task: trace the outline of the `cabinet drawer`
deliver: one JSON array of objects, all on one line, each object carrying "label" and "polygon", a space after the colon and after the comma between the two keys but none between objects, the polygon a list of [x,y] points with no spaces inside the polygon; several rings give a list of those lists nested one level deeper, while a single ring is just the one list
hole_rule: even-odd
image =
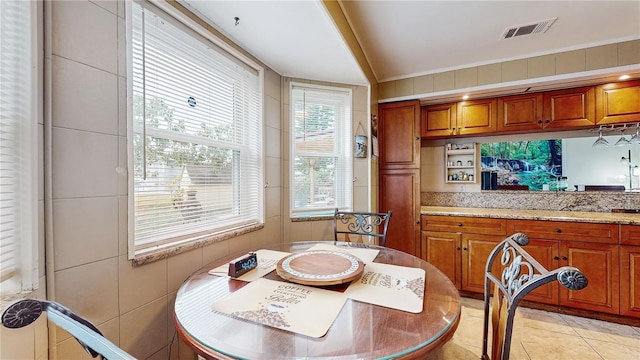
[{"label": "cabinet drawer", "polygon": [[621,244],[630,245],[640,245],[640,225],[621,225]]},{"label": "cabinet drawer", "polygon": [[618,244],[619,240],[619,225],[615,224],[587,223],[556,221],[530,220],[508,220],[508,234],[519,232],[523,233],[532,238],[541,239],[564,240],[599,243]]},{"label": "cabinet drawer", "polygon": [[504,235],[506,236],[506,220],[504,219],[455,216],[423,215],[421,223],[423,231],[436,231],[459,232],[471,234]]}]

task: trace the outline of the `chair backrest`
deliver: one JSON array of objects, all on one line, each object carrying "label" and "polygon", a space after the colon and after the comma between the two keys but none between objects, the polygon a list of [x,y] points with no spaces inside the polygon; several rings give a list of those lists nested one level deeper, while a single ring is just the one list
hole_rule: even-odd
[{"label": "chair backrest", "polygon": [[90,355],[94,358],[100,356],[104,359],[121,360],[137,359],[127,353],[104,337],[101,333],[93,324],[77,315],[67,308],[58,303],[32,299],[24,299],[10,305],[2,314],[2,324],[8,328],[20,328],[28,325],[32,323],[39,317],[42,312],[47,311],[48,319],[74,336],[87,352]]},{"label": "chair backrest", "polygon": [[[516,233],[499,243],[490,254],[486,262],[484,288],[484,312],[483,351],[482,360],[508,360],[509,356],[515,311],[521,299],[533,290],[540,286],[557,280],[563,286],[571,290],[581,290],[587,286],[588,281],[584,274],[577,268],[568,266],[561,267],[551,271],[547,270],[521,247],[529,244],[529,239],[525,234]],[[503,270],[500,280],[491,272],[495,261],[498,257]],[[491,356],[488,355],[489,335],[489,318],[490,314],[492,327],[491,346]],[[493,289],[493,297],[490,296]]]},{"label": "chair backrest", "polygon": [[[352,241],[359,236],[363,241],[365,237],[377,238],[379,246],[386,246],[386,238],[388,226],[392,214],[391,210],[386,213],[368,212],[356,212],[342,211],[336,209],[334,215],[334,237],[335,241]],[[344,234],[343,238],[340,234]]]}]

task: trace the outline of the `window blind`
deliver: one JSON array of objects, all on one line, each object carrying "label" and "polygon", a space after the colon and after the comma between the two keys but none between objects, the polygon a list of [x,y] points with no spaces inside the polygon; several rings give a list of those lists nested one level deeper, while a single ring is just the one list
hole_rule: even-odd
[{"label": "window blind", "polygon": [[133,167],[134,249],[138,252],[193,240],[226,230],[263,221],[263,185],[262,98],[261,77],[259,72],[236,59],[176,21],[160,14],[157,10],[134,3],[132,34],[132,85],[133,101],[131,121],[132,130],[131,163]]},{"label": "window blind", "polygon": [[36,101],[33,71],[35,70],[33,31],[32,32],[34,5],[28,1],[0,1],[0,277],[2,294],[13,293],[23,290],[31,290],[37,287],[37,260],[37,253],[35,245],[36,193],[35,181],[36,113],[33,109]]},{"label": "window blind", "polygon": [[292,84],[291,91],[291,135],[292,152],[291,207],[293,214],[333,211],[335,208],[350,209],[352,205],[352,173],[351,98],[351,90],[331,87],[314,87],[307,85]]}]

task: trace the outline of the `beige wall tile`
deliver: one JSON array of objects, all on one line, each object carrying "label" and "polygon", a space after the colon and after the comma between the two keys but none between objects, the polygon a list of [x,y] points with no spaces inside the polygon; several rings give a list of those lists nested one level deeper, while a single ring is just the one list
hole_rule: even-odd
[{"label": "beige wall tile", "polygon": [[117,1],[109,0],[89,0],[90,2],[95,4],[116,15],[118,14],[118,5]]},{"label": "beige wall tile", "polygon": [[128,251],[128,196],[119,196],[118,199],[118,255],[127,255]]},{"label": "beige wall tile", "polygon": [[52,40],[52,49],[54,54],[92,66],[112,73],[117,75],[117,56],[118,52],[117,35],[118,28],[117,23],[117,16],[101,7],[88,1],[53,1],[52,6],[52,21],[53,25]]},{"label": "beige wall tile", "polygon": [[329,241],[334,239],[333,225],[333,221],[311,221],[311,238],[305,240],[322,241]]},{"label": "beige wall tile", "polygon": [[369,209],[368,197],[369,197],[369,186],[358,186],[354,188],[353,203],[353,207],[354,211],[374,211],[371,209]]},{"label": "beige wall tile", "polygon": [[266,246],[280,243],[282,240],[282,216],[277,216],[266,219],[265,226],[266,236],[261,237],[258,242],[257,246]]},{"label": "beige wall tile", "polygon": [[122,77],[126,77],[127,70],[126,51],[126,23],[123,17],[118,17],[117,22],[117,74]]},{"label": "beige wall tile", "polygon": [[122,315],[120,319],[120,347],[138,359],[144,359],[152,355],[167,345],[167,338],[169,323],[167,313],[167,297],[166,295],[156,300]]},{"label": "beige wall tile", "polygon": [[438,92],[442,91],[453,90],[455,87],[455,75],[454,71],[448,71],[442,73],[434,74],[434,92]]},{"label": "beige wall tile", "polygon": [[95,325],[98,325],[118,317],[118,266],[117,257],[55,272],[55,295],[56,301],[67,307],[72,311]]},{"label": "beige wall tile", "polygon": [[229,254],[229,241],[222,241],[203,247],[203,264],[208,264]]},{"label": "beige wall tile", "polygon": [[290,222],[290,229],[289,236],[290,236],[288,240],[291,242],[296,241],[301,241],[310,240],[312,237],[312,232],[311,225],[312,221],[306,222]]},{"label": "beige wall tile", "polygon": [[271,127],[266,127],[266,156],[273,157],[281,157],[281,142],[280,137],[281,135],[279,130]]},{"label": "beige wall tile", "polygon": [[594,70],[612,67],[616,67],[618,64],[617,44],[610,44],[586,49],[586,71]]},{"label": "beige wall tile", "polygon": [[430,93],[434,91],[434,75],[422,75],[414,78],[414,90],[415,94],[423,94]]},{"label": "beige wall tile", "polygon": [[502,82],[502,67],[500,63],[496,64],[492,64],[480,66],[477,68],[478,74],[478,84],[479,86],[492,84],[496,84]]},{"label": "beige wall tile", "polygon": [[127,195],[128,191],[128,180],[127,176],[128,168],[127,140],[126,136],[118,136],[118,168],[116,169],[117,179],[118,195],[120,196]]},{"label": "beige wall tile", "polygon": [[203,254],[202,247],[191,251],[173,256],[167,259],[168,289],[169,292],[176,292],[189,276],[204,265],[202,260]]},{"label": "beige wall tile", "polygon": [[261,231],[244,234],[240,236],[228,240],[229,244],[229,254],[240,254],[248,251],[255,248],[257,241],[257,237],[262,230]]},{"label": "beige wall tile", "polygon": [[127,260],[127,256],[122,255],[118,257],[119,261],[119,278],[118,286],[120,314],[122,314],[161,298],[167,294],[167,260],[164,259],[140,266],[134,267],[131,261]]},{"label": "beige wall tile", "polygon": [[267,96],[265,99],[265,113],[266,125],[271,128],[281,130],[281,105],[279,101],[272,97]]},{"label": "beige wall tile", "polygon": [[618,66],[632,65],[640,63],[640,40],[636,40],[632,41],[623,42],[618,44]]},{"label": "beige wall tile", "polygon": [[264,75],[265,95],[272,98],[277,101],[281,100],[281,81],[282,79],[280,75],[271,69],[265,67]]},{"label": "beige wall tile", "polygon": [[370,110],[368,105],[369,103],[368,97],[369,95],[369,91],[368,87],[364,86],[355,86],[352,93],[353,111],[362,111],[369,114]]},{"label": "beige wall tile", "polygon": [[[34,350],[37,360],[48,360],[48,327],[47,321],[45,316],[42,316],[36,320],[32,326],[34,329],[34,340],[35,346]],[[4,357],[0,356],[1,357],[4,359]],[[2,338],[1,334],[0,338]],[[44,284],[44,282],[41,283]]]},{"label": "beige wall tile", "polygon": [[460,89],[477,86],[478,84],[478,72],[476,67],[469,68],[461,69],[454,71],[454,86],[456,89]]},{"label": "beige wall tile", "polygon": [[527,59],[527,74],[528,78],[536,78],[541,77],[552,76],[556,74],[556,68],[555,64],[556,60],[554,55],[547,55],[543,56],[539,56]]},{"label": "beige wall tile", "polygon": [[282,185],[281,176],[282,171],[281,164],[281,159],[277,157],[267,157],[265,164],[266,164],[265,173],[266,182],[268,183],[268,187],[279,187]]},{"label": "beige wall tile", "polygon": [[[75,360],[80,359],[92,359],[76,339],[72,337],[62,329],[58,328],[58,333],[65,333],[64,339],[58,338],[56,353],[58,359],[71,359]],[[114,319],[99,325],[94,324],[103,335],[106,338],[117,346],[119,346],[119,322],[118,317]]]},{"label": "beige wall tile", "polygon": [[396,80],[395,94],[396,96],[397,97],[413,95],[414,93],[414,87],[413,78],[406,78],[408,79],[404,79]]},{"label": "beige wall tile", "polygon": [[57,170],[52,173],[54,186],[53,191],[53,198],[60,198],[98,196],[115,196],[117,192],[117,152],[118,141],[117,136],[54,128],[52,138],[53,143],[52,147],[53,167]]},{"label": "beige wall tile", "polygon": [[520,60],[508,61],[502,63],[502,82],[506,82],[527,79],[527,59],[522,59]]},{"label": "beige wall tile", "polygon": [[118,77],[118,92],[117,96],[118,106],[118,135],[123,136],[127,136],[127,112],[126,93],[127,93],[126,86],[126,78],[122,77]]},{"label": "beige wall tile", "polygon": [[586,69],[586,52],[583,48],[579,50],[569,51],[556,54],[556,75],[585,71]]},{"label": "beige wall tile", "polygon": [[265,215],[267,218],[281,215],[281,187],[271,187],[271,186],[265,189],[266,210]]},{"label": "beige wall tile", "polygon": [[95,198],[59,199],[53,201],[53,227],[55,266],[56,270],[64,269],[117,256],[118,250],[118,197],[100,197]]},{"label": "beige wall tile", "polygon": [[387,81],[389,82],[384,82],[379,84],[378,87],[378,91],[379,99],[384,99],[396,97],[396,88],[395,90],[396,85],[395,81]]},{"label": "beige wall tile", "polygon": [[52,100],[55,105],[52,109],[52,120],[53,126],[104,133],[114,135],[118,133],[118,80],[117,76],[74,61],[67,60],[58,56],[52,56]]}]

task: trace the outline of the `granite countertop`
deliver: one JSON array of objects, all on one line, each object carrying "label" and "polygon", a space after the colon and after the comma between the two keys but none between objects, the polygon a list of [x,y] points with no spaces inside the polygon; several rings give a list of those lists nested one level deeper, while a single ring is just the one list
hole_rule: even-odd
[{"label": "granite countertop", "polygon": [[640,214],[600,212],[566,211],[540,210],[507,209],[493,208],[479,208],[457,207],[425,206],[421,206],[421,215],[439,215],[500,218],[511,219],[538,220],[566,221],[579,222],[602,223],[631,224],[640,224]]}]

